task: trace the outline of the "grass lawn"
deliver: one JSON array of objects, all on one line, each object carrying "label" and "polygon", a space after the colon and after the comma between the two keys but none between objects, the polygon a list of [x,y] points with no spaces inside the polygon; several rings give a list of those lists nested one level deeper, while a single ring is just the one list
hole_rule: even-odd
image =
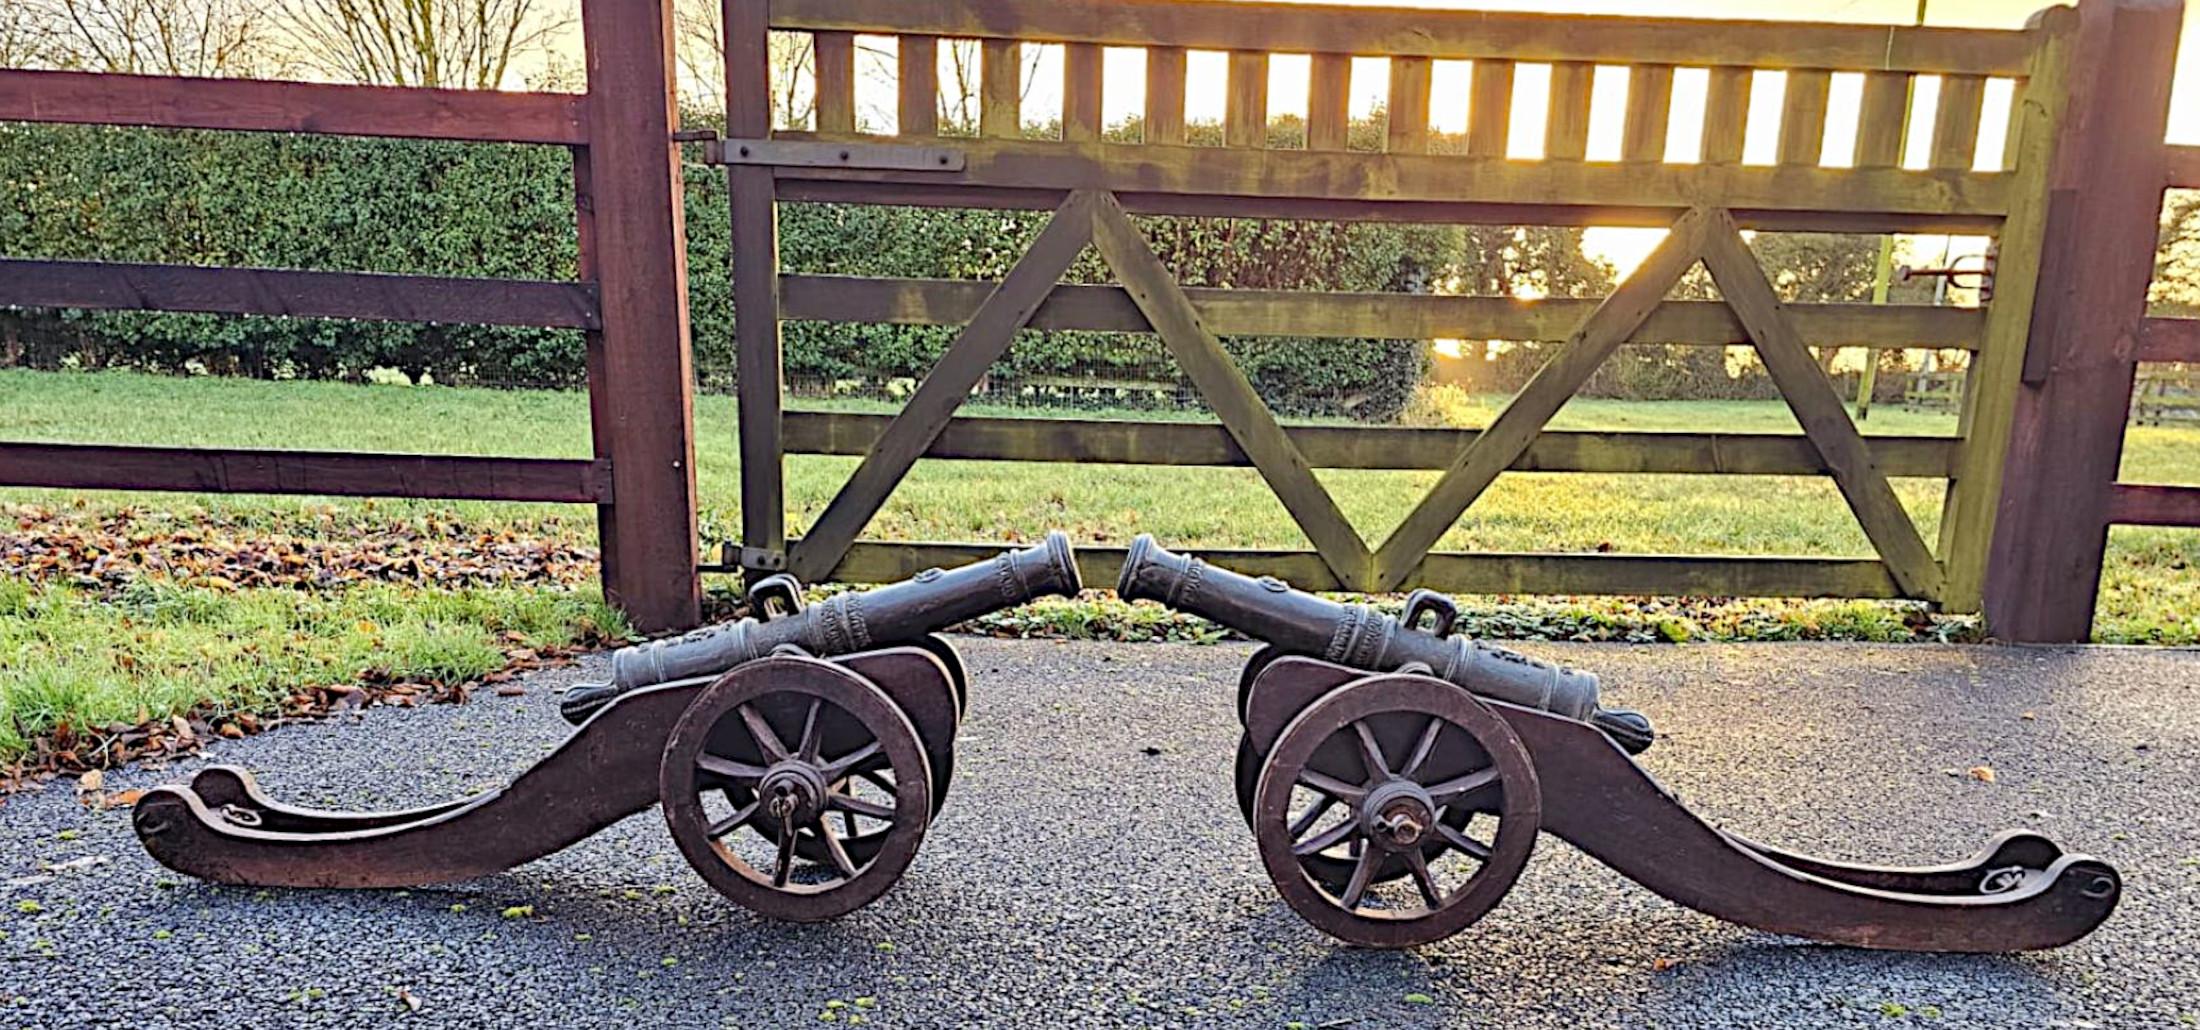
[{"label": "grass lawn", "polygon": [[[476,390],[0,371],[0,439],[214,446],[251,446],[580,457],[588,454],[586,400],[578,393]],[[1508,473],[1441,539],[1440,549],[1864,555],[1870,551],[1861,530],[1827,478]],[[1087,465],[1076,469],[1034,463],[921,461],[866,532],[888,539],[987,540],[1060,528],[1085,541],[1119,541],[1146,531],[1183,546],[1303,547],[1304,539],[1253,470]],[[1576,400],[1559,413],[1554,428],[1761,432],[1797,431],[1792,417],[1779,402],[1628,402]],[[725,539],[738,527],[738,469],[732,399],[707,395],[698,399],[698,469],[706,539]],[[1325,470],[1319,474],[1369,541],[1380,541],[1435,480],[1436,472]],[[2133,428],[2123,474],[2130,481],[2200,484],[2200,428]],[[575,506],[377,501],[382,507],[454,510],[466,519],[574,534],[591,532],[590,515]],[[852,457],[792,456],[787,463],[789,524],[798,531],[816,517],[857,462]],[[242,513],[276,512],[329,503],[322,499],[105,495],[97,503],[196,504]],[[2200,546],[2181,531],[2118,531],[2118,556],[2196,557]],[[1882,408],[1865,424],[1870,434],[1953,434],[1954,417]],[[1942,483],[1902,479],[1896,486],[1929,541],[1937,532]],[[1456,395],[1432,413],[1450,425],[1483,425],[1503,398]],[[0,491],[0,498],[54,503],[61,491]],[[885,405],[848,402],[834,407],[886,411]],[[1017,414],[973,406],[972,413]]]},{"label": "grass lawn", "polygon": [[[18,576],[0,582],[0,764],[61,718],[89,726],[190,710],[264,708],[292,685],[383,678],[458,681],[493,668],[509,646],[545,647],[620,630],[591,592],[495,585],[459,589],[365,585],[315,592],[188,582],[82,589]],[[0,370],[0,439],[577,457],[588,453],[587,399],[581,394]],[[1822,477],[1506,474],[1440,542],[1441,549],[1863,555],[1869,545],[1830,482]],[[1062,528],[1083,542],[1119,542],[1149,531],[1178,546],[1304,546],[1304,540],[1253,470],[923,461],[869,527],[869,537],[986,541]],[[594,516],[580,506],[0,490],[0,500],[104,513],[135,507],[222,519],[218,533],[344,538],[360,520],[455,522],[472,529],[588,541]],[[2200,634],[2200,532],[2122,528],[2113,533],[2096,636],[2107,641],[2193,643]],[[1577,399],[1555,419],[1557,429],[1796,432],[1795,422],[1779,402],[1619,402]],[[732,399],[698,398],[699,474],[706,540],[724,540],[738,525],[738,472]],[[1810,620],[1839,620],[1850,634],[1902,633],[1902,617],[1887,605],[1829,603],[1702,616],[1699,631],[1751,637],[1813,633]],[[1328,470],[1319,474],[1366,537],[1379,541],[1434,481],[1437,473]],[[2123,474],[2128,481],[2200,484],[2200,427],[2131,429]],[[798,455],[788,460],[789,524],[798,531],[819,514],[856,459]],[[1639,620],[1672,637],[1670,607],[1655,601],[1638,607],[1545,606],[1524,617],[1569,626]],[[1414,406],[1427,424],[1484,425],[1505,398],[1433,392]],[[1879,409],[1865,425],[1870,434],[1952,435],[1953,416]],[[1896,487],[1930,542],[1936,535],[1942,483],[1907,479]],[[1016,617],[1030,620],[1123,619],[1072,608]],[[841,402],[841,410],[889,410],[879,403]],[[972,414],[1032,414],[973,406]]]}]

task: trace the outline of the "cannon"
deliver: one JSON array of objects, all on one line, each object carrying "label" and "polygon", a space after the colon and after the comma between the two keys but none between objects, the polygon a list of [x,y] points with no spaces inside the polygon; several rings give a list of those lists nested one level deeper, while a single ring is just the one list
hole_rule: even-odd
[{"label": "cannon", "polygon": [[1778,849],[1713,826],[1687,809],[1636,761],[1654,737],[1640,714],[1600,705],[1597,677],[1454,636],[1456,610],[1448,599],[1418,591],[1398,619],[1367,606],[1339,604],[1168,551],[1141,535],[1127,552],[1117,590],[1124,598],[1153,600],[1211,619],[1265,644],[1250,658],[1238,685],[1241,732],[1235,769],[1237,800],[1268,876],[1287,905],[1316,928],[1353,944],[1404,948],[1439,941],[1467,928],[1498,905],[1522,872],[1540,831],[1547,831],[1671,901],[1756,929],[1853,946],[1906,951],[2006,952],[2060,947],[2089,933],[2112,913],[2122,890],[2115,868],[2026,830],[2004,831],[1963,861],[1918,867],[1853,864]]},{"label": "cannon", "polygon": [[609,681],[573,688],[560,711],[578,725],[560,745],[504,786],[461,800],[406,811],[348,812],[297,808],[266,797],[248,771],[210,766],[189,783],[147,790],[133,809],[134,827],[151,856],[172,870],[215,882],[253,886],[380,888],[450,883],[494,873],[565,848],[653,804],[660,805],[674,843],[698,874],[718,892],[760,915],[796,921],[831,920],[877,899],[906,871],[947,792],[968,685],[962,661],[937,631],[966,619],[1049,595],[1073,595],[1082,587],[1069,540],[1054,532],[1043,543],[951,571],[927,570],[909,581],[804,606],[799,583],[775,576],[751,588],[751,618],[615,652]]}]

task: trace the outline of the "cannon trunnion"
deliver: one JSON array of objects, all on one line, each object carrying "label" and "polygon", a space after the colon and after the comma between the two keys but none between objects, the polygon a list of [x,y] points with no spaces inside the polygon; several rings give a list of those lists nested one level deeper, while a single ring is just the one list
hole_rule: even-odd
[{"label": "cannon trunnion", "polygon": [[1380,948],[1422,945],[1459,933],[1494,908],[1517,881],[1542,831],[1557,836],[1670,900],[1727,920],[1773,932],[1862,947],[1917,951],[2004,952],[2057,947],[2086,935],[2112,913],[2122,889],[2114,868],[2027,831],[2004,831],[1966,860],[1930,867],[1857,866],[1774,849],[1710,825],[1657,783],[1633,758],[1653,739],[1646,718],[1600,705],[1597,677],[1453,637],[1449,600],[1417,592],[1400,620],[1366,606],[1347,606],[1170,553],[1141,536],[1127,556],[1118,590],[1208,617],[1265,642],[1240,676],[1236,794],[1265,870],[1285,902],[1312,925],[1342,940]]},{"label": "cannon trunnion", "polygon": [[297,808],[269,799],[246,771],[220,765],[201,771],[188,786],[155,787],[139,800],[132,816],[143,845],[164,866],[214,882],[263,886],[370,888],[450,883],[486,875],[559,851],[630,815],[659,804],[675,844],[700,875],[723,895],[763,915],[797,921],[832,919],[877,899],[906,871],[947,794],[966,691],[963,663],[935,629],[1048,593],[1074,594],[1080,586],[1068,539],[1051,533],[1046,543],[950,572],[931,570],[910,581],[802,609],[799,585],[779,576],[750,597],[758,617],[702,633],[620,651],[609,683],[591,685],[562,707],[580,725],[561,745],[505,786],[455,802],[407,811],[355,813]]}]

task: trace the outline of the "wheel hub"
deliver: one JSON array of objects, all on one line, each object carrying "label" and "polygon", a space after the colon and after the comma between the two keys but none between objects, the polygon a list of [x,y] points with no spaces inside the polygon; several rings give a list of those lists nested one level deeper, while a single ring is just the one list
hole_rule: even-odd
[{"label": "wheel hub", "polygon": [[796,759],[789,759],[771,766],[759,783],[758,794],[766,812],[777,822],[806,822],[820,813],[830,791],[820,770],[812,764]]},{"label": "wheel hub", "polygon": [[1378,847],[1388,851],[1403,851],[1419,847],[1436,823],[1436,807],[1432,798],[1422,786],[1409,780],[1394,778],[1371,790],[1361,804],[1358,817],[1367,838]]}]

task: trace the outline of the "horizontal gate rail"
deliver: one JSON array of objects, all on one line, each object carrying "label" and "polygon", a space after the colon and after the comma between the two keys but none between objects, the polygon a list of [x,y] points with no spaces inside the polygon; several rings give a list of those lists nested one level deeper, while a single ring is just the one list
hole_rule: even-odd
[{"label": "horizontal gate rail", "polygon": [[0,306],[55,307],[100,310],[146,310],[583,329],[601,328],[594,283],[504,280],[383,274],[0,258]]},{"label": "horizontal gate rail", "polygon": [[[2006,175],[1958,170],[1847,169],[1810,166],[1720,166],[1653,163],[1475,162],[1471,176],[1461,172],[1472,159],[1446,155],[1237,149],[1165,144],[1070,143],[1044,140],[957,140],[967,165],[953,172],[782,166],[775,173],[784,180],[1118,191],[1230,198],[1247,217],[1265,214],[1259,202],[1270,199],[1448,202],[1500,207],[1564,206],[1671,215],[1698,204],[1763,212],[1814,214],[1819,228],[1878,232],[1908,215],[1983,223],[2007,214]],[[803,139],[803,133],[779,132],[774,139]],[[1609,220],[1601,210],[1592,215],[1600,224]]]},{"label": "horizontal gate rail", "polygon": [[2110,488],[2108,521],[2113,524],[2200,528],[2200,487],[2186,486],[2136,484],[2116,484]]},{"label": "horizontal gate rail", "polygon": [[83,489],[407,497],[432,499],[526,501],[609,504],[613,495],[609,463],[603,460],[522,458],[6,442],[0,444],[0,482],[13,486]]},{"label": "horizontal gate rail", "polygon": [[2144,320],[2135,359],[2142,362],[2175,362],[2200,363],[2200,318],[2149,318]]},{"label": "horizontal gate rail", "polygon": [[323,84],[303,82],[107,74],[54,71],[0,70],[0,121],[91,124],[180,129],[289,132],[489,142],[584,145],[588,142],[583,95]]},{"label": "horizontal gate rail", "polygon": [[[1214,423],[1117,421],[1086,419],[961,417],[951,420],[922,457],[929,459],[1248,467],[1252,464],[1226,428]],[[1509,467],[1508,471],[1825,476],[1830,471],[1806,436],[1794,434],[1724,434],[1545,431]],[[1286,425],[1285,432],[1313,468],[1439,471],[1480,434],[1474,429]],[[792,411],[785,414],[786,450],[790,453],[860,456],[868,452],[892,419],[887,415]],[[1960,442],[1953,437],[1866,437],[1875,467],[1891,477],[1942,478],[1950,474]]]},{"label": "horizontal gate rail", "polygon": [[[1565,339],[1597,303],[1596,299],[1552,298],[1529,301],[1505,297],[1191,288],[1184,290],[1208,329],[1220,336],[1303,336],[1345,338],[1552,341]],[[967,280],[880,279],[829,275],[784,275],[780,277],[782,319],[914,325],[959,325],[969,320],[997,283]],[[1811,346],[1977,350],[1985,319],[1981,310],[1917,305],[1793,304],[1784,310]],[[1032,329],[1149,332],[1151,327],[1122,287],[1064,284],[1041,303],[1030,323]],[[1654,310],[1630,342],[1719,346],[1747,345],[1750,338],[1727,304],[1710,301],[1667,301]]]},{"label": "horizontal gate rail", "polygon": [[[1114,193],[1124,210],[1137,215],[1290,219],[1406,223],[1629,227],[1664,228],[1672,223],[1675,209],[1660,207],[1591,206],[1516,202],[1440,201],[1289,196],[1249,197],[1122,190]],[[776,182],[776,198],[787,201],[1013,210],[1054,210],[1067,198],[1069,188],[959,186],[940,182],[855,182],[792,178]],[[2002,223],[2002,216],[1928,211],[1860,213],[1801,209],[1775,210],[1729,209],[1742,228],[1773,231],[1992,234]],[[1220,154],[1219,148],[1197,148],[1200,154]]]},{"label": "horizontal gate rail", "polygon": [[[1892,598],[1904,596],[1882,562],[1870,558],[1604,554],[1484,553],[1435,553],[1424,558],[1412,581],[1431,589],[1464,594],[1570,594]],[[858,541],[829,574],[832,579],[851,582],[888,582],[906,578],[926,568],[949,567],[980,561],[999,553],[1000,543],[947,543]],[[1310,591],[1347,590],[1318,555],[1310,551],[1189,548],[1186,552],[1247,575],[1272,575]],[[1115,582],[1126,547],[1080,543],[1076,551],[1081,574],[1089,585]],[[707,566],[706,571],[739,571],[721,566]]]}]

